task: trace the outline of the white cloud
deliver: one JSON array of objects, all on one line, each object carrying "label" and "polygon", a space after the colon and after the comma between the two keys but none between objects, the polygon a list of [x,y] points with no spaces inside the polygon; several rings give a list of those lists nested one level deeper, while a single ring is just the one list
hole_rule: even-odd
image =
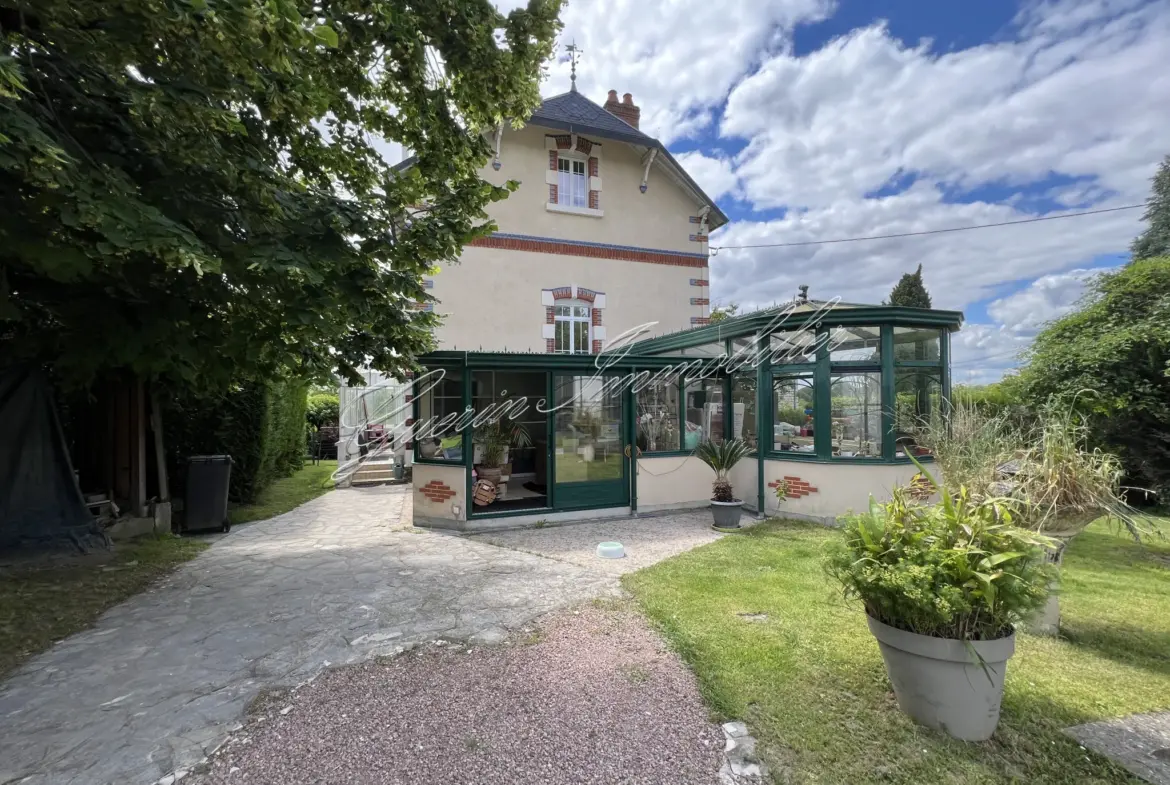
[{"label": "white cloud", "polygon": [[1003,324],[1004,328],[1017,335],[1034,336],[1046,323],[1069,313],[1084,293],[1087,280],[1103,271],[1078,269],[1062,273],[1041,276],[1027,287],[1011,295],[991,302],[987,308],[989,315]]},{"label": "white cloud", "polygon": [[718,200],[725,196],[737,196],[739,191],[738,179],[733,171],[730,160],[721,156],[710,157],[699,151],[692,151],[675,155],[676,159],[711,199]]},{"label": "white cloud", "polygon": [[1030,339],[1019,335],[1000,325],[980,323],[967,323],[958,333],[952,334],[951,343],[952,380],[954,384],[986,384],[997,380],[1016,365],[1016,358],[1030,345]]},{"label": "white cloud", "polygon": [[[832,12],[834,0],[724,0],[714,3],[703,0],[671,0],[656,7],[646,0],[577,0],[564,7],[560,53],[564,45],[574,41],[584,52],[578,67],[578,90],[601,104],[609,89],[631,93],[642,110],[641,128],[666,143],[695,134],[711,122],[713,111],[722,105],[732,87],[765,57],[790,48],[792,30],[799,23],[821,20]],[[546,95],[564,92],[569,88],[569,64],[565,60],[551,64],[549,81],[541,91]],[[502,7],[515,3],[498,3]]]},{"label": "white cloud", "polygon": [[[968,188],[995,181],[1019,186],[1055,173],[1097,177],[1102,187],[1130,198],[1144,195],[1150,164],[1166,152],[1165,107],[1170,100],[1170,71],[1164,65],[1170,35],[1170,16],[1165,2],[1146,3],[1117,17],[1092,15],[1118,10],[1096,2],[1060,3],[1061,24],[1031,24],[1032,36],[937,55],[927,42],[911,47],[892,37],[884,24],[857,30],[804,57],[779,52],[731,91],[720,134],[750,140],[736,164],[749,198],[762,207],[817,205],[874,191],[901,172],[915,172],[933,181]],[[1083,8],[1073,33],[1067,36],[1073,8]],[[1040,22],[1048,18],[1039,9],[1032,14]]]}]

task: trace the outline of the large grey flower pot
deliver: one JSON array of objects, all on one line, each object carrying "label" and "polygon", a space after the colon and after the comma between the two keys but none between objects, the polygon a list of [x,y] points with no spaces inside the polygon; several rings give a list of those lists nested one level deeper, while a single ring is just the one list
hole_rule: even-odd
[{"label": "large grey flower pot", "polygon": [[718,528],[739,528],[743,504],[742,500],[738,500],[730,502],[723,502],[712,500],[711,504],[714,520],[714,526]]},{"label": "large grey flower pot", "polygon": [[918,723],[941,730],[962,741],[981,741],[989,739],[995,731],[999,719],[1007,660],[1014,654],[1015,635],[995,640],[970,642],[925,636],[893,628],[866,615],[870,630],[876,636],[900,709]]}]

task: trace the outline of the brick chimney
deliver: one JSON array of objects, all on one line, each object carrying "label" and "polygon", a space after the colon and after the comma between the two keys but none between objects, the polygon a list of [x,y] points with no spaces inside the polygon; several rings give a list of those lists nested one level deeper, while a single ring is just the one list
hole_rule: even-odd
[{"label": "brick chimney", "polygon": [[632,94],[628,93],[624,94],[622,101],[618,101],[616,90],[610,90],[604,108],[606,110],[635,128],[639,128],[640,108],[633,103]]}]

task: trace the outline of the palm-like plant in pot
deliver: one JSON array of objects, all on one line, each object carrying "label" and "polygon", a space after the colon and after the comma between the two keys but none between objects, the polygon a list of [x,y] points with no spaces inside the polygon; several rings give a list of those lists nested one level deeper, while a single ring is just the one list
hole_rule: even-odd
[{"label": "palm-like plant in pot", "polygon": [[480,448],[479,477],[495,484],[499,484],[502,474],[502,467],[507,463],[509,447],[527,447],[532,445],[531,437],[522,424],[501,417],[477,426],[474,433],[474,443]]},{"label": "palm-like plant in pot", "polygon": [[1054,568],[1046,560],[1044,550],[1051,543],[1045,536],[1013,525],[1016,501],[993,498],[975,500],[964,486],[955,491],[942,488],[940,503],[924,506],[911,501],[909,489],[897,488],[888,504],[871,503],[868,512],[845,519],[843,543],[826,561],[827,572],[840,582],[847,597],[859,599],[865,609],[870,630],[877,639],[900,708],[916,721],[967,741],[990,739],[998,722],[1007,660],[1014,654],[1015,626],[1035,612],[1045,601]]},{"label": "palm-like plant in pot", "polygon": [[743,440],[733,439],[720,442],[706,441],[699,444],[694,454],[716,472],[711,503],[715,527],[720,528],[739,528],[743,501],[735,498],[729,475],[732,468],[751,451]]}]

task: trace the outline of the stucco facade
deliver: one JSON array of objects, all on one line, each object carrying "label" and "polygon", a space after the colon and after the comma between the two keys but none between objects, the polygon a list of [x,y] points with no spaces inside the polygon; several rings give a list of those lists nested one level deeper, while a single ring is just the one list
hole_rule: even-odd
[{"label": "stucco facade", "polygon": [[[567,131],[537,113],[528,127],[501,131],[498,158],[481,171],[482,178],[498,186],[515,179],[520,187],[505,200],[491,204],[487,211],[498,231],[467,246],[458,262],[442,265],[427,283],[436,302],[430,307],[445,318],[435,334],[441,350],[561,352],[565,347],[555,328],[557,306],[572,302],[589,309],[587,351],[596,354],[612,339],[632,328],[652,324],[647,335],[659,335],[705,324],[710,311],[707,234],[717,210],[657,142],[607,114],[606,118],[619,129]],[[564,206],[556,197],[565,175],[556,168],[561,158],[580,162],[586,169],[587,206]],[[564,100],[605,112],[576,94],[549,99],[545,107]]]}]

